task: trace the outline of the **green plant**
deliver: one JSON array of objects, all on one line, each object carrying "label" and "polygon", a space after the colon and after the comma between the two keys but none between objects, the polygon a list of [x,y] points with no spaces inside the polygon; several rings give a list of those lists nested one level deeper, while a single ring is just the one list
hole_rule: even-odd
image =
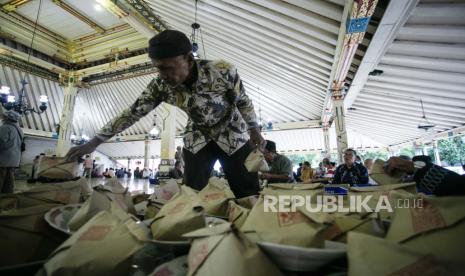
[{"label": "green plant", "polygon": [[438,148],[440,153],[440,158],[445,161],[452,166],[457,164],[464,165],[465,163],[465,144],[464,140],[465,136],[456,136],[456,137],[439,140],[438,144]]}]

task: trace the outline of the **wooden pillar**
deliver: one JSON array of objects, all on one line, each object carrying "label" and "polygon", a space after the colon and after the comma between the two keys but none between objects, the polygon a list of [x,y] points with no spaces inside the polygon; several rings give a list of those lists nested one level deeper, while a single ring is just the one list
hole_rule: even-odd
[{"label": "wooden pillar", "polygon": [[72,125],[77,92],[76,79],[73,73],[70,73],[66,79],[64,93],[64,100],[62,113],[60,121],[60,128],[56,150],[56,156],[62,157],[66,155],[71,146]]}]

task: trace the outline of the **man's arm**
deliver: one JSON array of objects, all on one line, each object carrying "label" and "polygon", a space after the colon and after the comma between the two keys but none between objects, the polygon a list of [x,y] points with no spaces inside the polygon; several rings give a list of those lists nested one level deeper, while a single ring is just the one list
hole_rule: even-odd
[{"label": "man's arm", "polygon": [[415,167],[413,162],[396,157],[391,157],[387,162],[386,172],[390,174],[396,169],[410,173],[414,173],[414,181],[416,182],[418,191],[439,196],[444,196],[465,195],[465,176],[459,174],[434,164],[430,163],[415,172]]},{"label": "man's arm", "polygon": [[123,111],[115,118],[109,122],[99,130],[95,137],[92,138],[88,143],[71,148],[66,156],[67,161],[74,161],[78,158],[86,154],[93,152],[99,145],[132,125],[159,105],[164,99],[159,87],[159,79],[156,78],[151,81],[147,87],[131,106]]},{"label": "man's arm", "polygon": [[151,81],[147,87],[131,106],[124,110],[115,118],[109,122],[98,131],[96,137],[102,141],[106,141],[115,135],[123,131],[135,123],[141,118],[157,107],[163,100],[159,89],[157,83],[159,81],[157,77]]},{"label": "man's arm", "polygon": [[293,176],[292,163],[290,160],[286,160],[286,163],[283,165],[278,174],[264,173],[262,174],[261,178],[271,180],[282,180],[286,182],[293,180]]},{"label": "man's arm", "polygon": [[257,120],[252,101],[250,99],[246,94],[241,80],[235,68],[231,68],[231,73],[233,81],[233,89],[235,97],[234,101],[238,109],[246,123],[250,132],[250,139],[252,144],[264,147],[264,140],[260,133],[261,133]]}]

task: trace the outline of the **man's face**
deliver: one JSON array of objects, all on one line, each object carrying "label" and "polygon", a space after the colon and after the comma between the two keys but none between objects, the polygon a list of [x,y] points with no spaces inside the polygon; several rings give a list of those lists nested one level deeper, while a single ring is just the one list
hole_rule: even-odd
[{"label": "man's face", "polygon": [[266,149],[265,149],[263,153],[266,161],[268,162],[272,162],[273,158],[274,158],[274,154],[273,152]]},{"label": "man's face", "polygon": [[161,59],[157,60],[153,59],[152,60],[153,65],[159,70],[159,74],[162,79],[170,85],[174,86],[179,85],[186,81],[186,80],[189,75],[191,68],[188,55],[182,55],[177,57]]},{"label": "man's face", "polygon": [[355,157],[356,157],[353,151],[345,151],[344,154],[344,160],[346,165],[353,165],[355,161]]}]

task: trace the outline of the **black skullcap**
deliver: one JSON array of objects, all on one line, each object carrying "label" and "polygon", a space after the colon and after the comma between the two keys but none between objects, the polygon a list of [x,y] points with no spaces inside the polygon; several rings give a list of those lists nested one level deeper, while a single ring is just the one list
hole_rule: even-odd
[{"label": "black skullcap", "polygon": [[192,51],[192,47],[191,43],[188,38],[185,34],[179,31],[173,30],[165,30],[156,35],[152,38],[149,41],[148,53],[150,58],[159,59],[170,58],[186,54]]},{"label": "black skullcap", "polygon": [[265,149],[271,152],[276,152],[276,146],[275,142],[268,140],[266,140],[266,144]]}]

